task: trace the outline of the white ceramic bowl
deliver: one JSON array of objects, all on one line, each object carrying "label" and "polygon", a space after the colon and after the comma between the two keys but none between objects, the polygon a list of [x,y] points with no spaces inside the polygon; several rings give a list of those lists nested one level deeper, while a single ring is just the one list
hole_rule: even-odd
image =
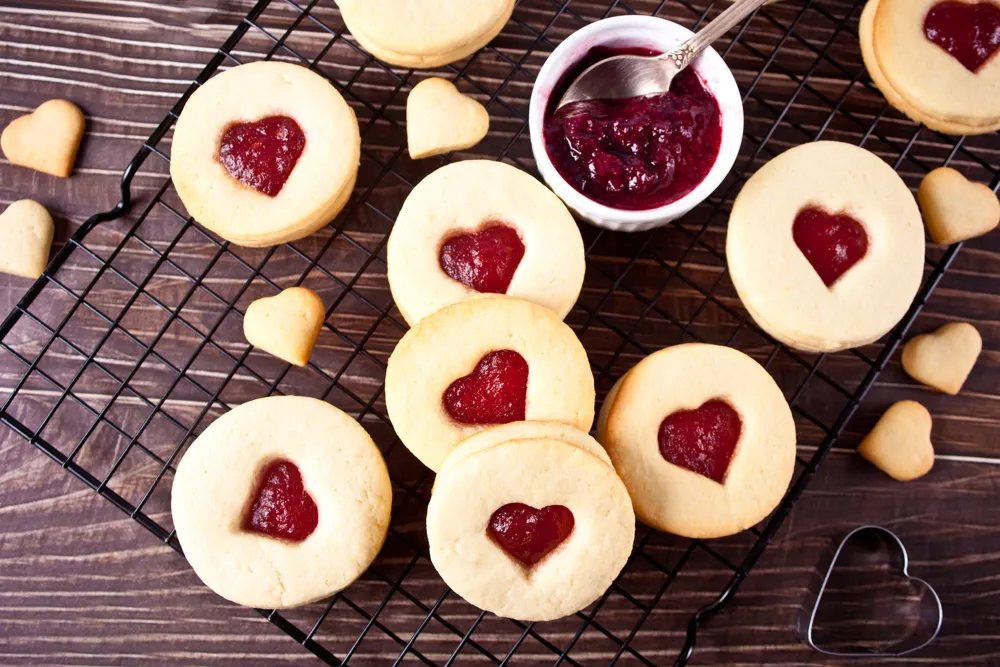
[{"label": "white ceramic bowl", "polygon": [[644,47],[665,52],[693,34],[690,30],[668,20],[647,16],[621,16],[598,21],[577,31],[560,44],[547,59],[538,76],[530,98],[529,121],[530,139],[537,166],[546,183],[578,216],[596,225],[619,231],[640,231],[663,225],[687,213],[710,195],[720,184],[732,168],[742,142],[744,118],[741,95],[731,72],[719,54],[712,48],[707,48],[692,65],[719,102],[722,115],[722,137],[719,155],[705,180],[681,199],[661,207],[645,210],[620,210],[598,203],[577,191],[560,175],[551,161],[545,148],[543,126],[550,97],[566,72],[573,67],[594,47]]}]

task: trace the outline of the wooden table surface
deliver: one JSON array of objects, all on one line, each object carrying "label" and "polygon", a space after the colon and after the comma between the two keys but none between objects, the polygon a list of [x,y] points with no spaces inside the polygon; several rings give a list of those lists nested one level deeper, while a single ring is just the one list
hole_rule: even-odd
[{"label": "wooden table surface", "polygon": [[[846,528],[872,522],[895,530],[909,549],[912,573],[932,583],[942,598],[945,619],[941,635],[931,647],[906,659],[907,664],[1000,665],[1000,456],[996,450],[1000,441],[1000,233],[968,242],[914,326],[922,332],[949,321],[972,321],[984,336],[984,353],[961,395],[946,397],[913,384],[893,360],[731,606],[703,630],[693,664],[863,664],[823,657],[807,648],[795,635],[819,562]],[[181,557],[5,427],[0,442],[0,665],[179,665],[320,664],[256,613],[222,601],[202,585]],[[57,247],[91,214],[114,206],[122,167],[253,3],[247,0],[3,0],[0,4],[0,126],[54,96],[77,102],[87,114],[88,132],[73,178],[63,181],[0,162],[0,204],[31,196],[46,205],[57,219]],[[932,473],[910,484],[895,483],[860,459],[852,448],[888,404],[903,397],[922,401],[934,415],[933,441],[938,455]],[[713,598],[729,576],[704,558],[690,564],[675,584],[680,596],[648,620],[656,632],[644,640],[643,648],[657,663],[670,661],[679,649],[689,611]],[[877,607],[888,617],[872,625],[890,634],[908,623],[914,600],[885,608],[865,597],[875,587],[855,589],[858,618]],[[27,289],[30,281],[4,276],[0,278],[0,311],[7,313]],[[360,652],[351,664],[386,664],[400,649],[389,641]],[[5,355],[0,370],[0,390],[6,398],[24,369]],[[140,192],[160,185],[163,165],[135,182]],[[422,612],[395,610],[404,626],[420,621]],[[856,25],[858,2],[816,0],[835,8],[855,4],[849,30]],[[770,10],[787,23],[795,18],[795,7]],[[113,247],[122,228],[111,226],[102,239]],[[448,650],[430,647],[426,655],[444,661]],[[519,6],[526,21],[540,1]],[[889,110],[890,122],[903,131],[906,122]],[[148,468],[125,473],[148,482]],[[44,433],[51,442],[60,442],[59,427]],[[594,2],[573,2],[585,16]],[[627,365],[640,356],[633,349],[621,361]],[[531,664],[532,649],[526,649],[520,664]],[[464,651],[465,662],[485,663]],[[876,106],[881,102],[869,90],[867,99]],[[574,653],[580,664],[598,664]],[[511,96],[524,98],[527,85]],[[627,654],[620,664],[635,664]]]}]

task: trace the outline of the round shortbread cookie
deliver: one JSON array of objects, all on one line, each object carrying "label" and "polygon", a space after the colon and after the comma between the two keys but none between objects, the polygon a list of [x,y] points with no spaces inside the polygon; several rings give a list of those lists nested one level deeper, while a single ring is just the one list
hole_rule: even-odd
[{"label": "round shortbread cookie", "polygon": [[976,126],[946,121],[933,117],[910,104],[894,89],[882,71],[873,50],[872,37],[874,20],[880,0],[869,0],[865,6],[859,21],[859,41],[864,62],[872,80],[891,105],[915,122],[920,123],[933,130],[947,134],[959,136],[991,133],[1000,129],[1000,121],[985,126]]},{"label": "round shortbread cookie", "polygon": [[[807,351],[832,352],[871,343],[889,331],[906,312],[918,290],[922,276],[925,247],[922,219],[913,195],[893,169],[874,154],[856,146],[834,142],[819,142],[795,147],[770,161],[748,180],[734,203],[729,223],[726,252],[732,280],[748,312],[762,329],[789,346]],[[797,218],[809,210],[820,210],[831,216],[849,216],[865,231],[867,252],[829,286],[793,237]]]},{"label": "round shortbread cookie", "polygon": [[351,33],[363,47],[379,59],[394,65],[417,68],[432,68],[448,64],[469,56],[485,46],[502,30],[512,13],[515,0],[337,0],[344,21]]},{"label": "round shortbread cookie", "polygon": [[[405,334],[390,357],[386,374],[386,406],[394,429],[406,447],[427,466],[436,471],[462,440],[494,424],[525,420],[561,422],[587,432],[593,423],[595,395],[594,382],[586,352],[572,330],[552,310],[523,300],[506,297],[492,297],[459,302],[430,315]],[[456,399],[470,397],[463,405],[447,407],[446,393]],[[519,371],[491,363],[500,356],[516,365]],[[523,369],[527,370],[527,382],[523,382]],[[491,413],[503,409],[499,418]]]},{"label": "round shortbread cookie", "polygon": [[[260,61],[232,68],[210,79],[191,96],[177,121],[171,152],[171,175],[175,187],[188,212],[203,226],[238,245],[257,247],[274,245],[308,236],[331,221],[347,203],[354,186],[360,160],[360,134],[355,114],[334,87],[323,77],[301,66],[270,61]],[[247,155],[228,153],[231,165],[244,175],[241,179],[233,175],[223,160],[224,143],[233,131],[243,132]],[[264,187],[248,173],[252,169],[284,170],[286,178]],[[252,136],[263,136],[272,141],[287,141],[274,155],[262,156],[253,143]],[[261,123],[292,120],[302,133]],[[294,160],[295,148],[302,150]],[[303,142],[292,148],[295,139]]]},{"label": "round shortbread cookie", "polygon": [[[383,545],[390,519],[392,490],[382,455],[360,424],[330,404],[308,397],[268,397],[245,403],[218,418],[193,442],[178,466],[172,489],[172,518],[186,557],[202,581],[222,597],[242,605],[263,608],[288,608],[319,600],[345,588],[367,569]],[[247,529],[247,517],[256,510],[264,472],[275,462],[291,463],[301,477],[301,482],[317,513],[315,528],[301,541],[281,539]],[[276,502],[294,503],[301,497],[287,497]],[[274,503],[277,495],[266,496]]]},{"label": "round shortbread cookie", "polygon": [[[993,126],[1000,121],[1000,59],[994,57],[988,60],[975,71],[971,71],[957,58],[930,39],[925,31],[925,21],[931,11],[941,4],[941,0],[878,0],[872,27],[872,50],[881,72],[894,91],[912,107],[932,118],[948,123],[977,127]],[[1000,10],[1000,4],[994,0],[981,0],[996,5]]]},{"label": "round shortbread cookie", "polygon": [[[580,230],[566,206],[545,186],[530,175],[502,162],[474,160],[448,164],[423,179],[407,197],[390,235],[387,252],[389,284],[398,309],[411,326],[446,305],[485,294],[467,283],[475,283],[470,274],[483,275],[484,251],[492,251],[507,275],[506,294],[546,306],[565,318],[579,297],[585,274],[584,248]],[[488,237],[497,230],[517,236],[524,252],[518,261],[509,239],[496,240]],[[465,276],[465,283],[448,274],[442,261],[450,243],[463,243],[448,257],[453,275]]]},{"label": "round shortbread cookie", "polygon": [[[525,621],[546,621],[569,615],[589,605],[609,587],[626,562],[633,544],[635,523],[628,492],[611,467],[578,447],[556,440],[540,438],[499,443],[463,458],[440,473],[427,512],[427,529],[431,560],[444,581],[468,602],[498,615]],[[533,553],[532,563],[504,547],[492,529],[518,530],[523,527],[504,522],[499,516],[513,504],[528,506],[530,528],[511,540]],[[556,510],[571,513],[572,527],[546,536]]]},{"label": "round shortbread cookie", "polygon": [[[621,379],[603,404],[598,435],[630,493],[637,516],[648,526],[691,538],[712,538],[733,534],[758,523],[778,505],[788,486],[794,470],[796,435],[791,411],[776,383],[761,365],[737,349],[705,344],[687,344],[667,348],[645,358]],[[682,411],[690,417],[696,452],[669,461],[664,451],[664,446],[661,432],[668,417],[675,420]],[[727,466],[724,451],[706,441],[706,433],[715,433],[717,413],[711,410],[720,400],[739,416],[739,430]],[[708,473],[722,469],[721,483]]]},{"label": "round shortbread cookie", "polygon": [[568,425],[556,422],[526,421],[494,426],[478,432],[462,441],[443,463],[438,471],[439,475],[460,461],[473,454],[498,444],[516,440],[545,438],[564,442],[593,455],[612,466],[610,458],[600,443],[587,433]]}]

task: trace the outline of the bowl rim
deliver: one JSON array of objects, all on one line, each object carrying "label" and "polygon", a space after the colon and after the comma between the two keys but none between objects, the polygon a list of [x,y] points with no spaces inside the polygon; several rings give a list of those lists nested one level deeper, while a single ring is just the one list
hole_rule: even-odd
[{"label": "bowl rim", "polygon": [[[546,183],[569,207],[590,221],[603,226],[600,221],[614,221],[616,228],[627,229],[633,226],[637,231],[658,224],[665,224],[687,213],[710,196],[722,183],[733,167],[742,144],[744,124],[743,99],[731,70],[719,54],[709,46],[692,65],[719,102],[723,120],[723,134],[719,152],[709,173],[692,191],[675,201],[659,207],[639,210],[619,209],[595,201],[574,189],[558,171],[552,162],[545,147],[543,126],[552,90],[568,69],[578,62],[581,52],[609,42],[635,31],[641,31],[647,36],[651,27],[680,41],[692,35],[692,31],[677,23],[660,17],[633,15],[602,19],[577,30],[559,44],[546,60],[538,74],[530,97],[528,118],[530,141],[537,167]],[[705,76],[704,71],[711,71],[714,85]]]}]

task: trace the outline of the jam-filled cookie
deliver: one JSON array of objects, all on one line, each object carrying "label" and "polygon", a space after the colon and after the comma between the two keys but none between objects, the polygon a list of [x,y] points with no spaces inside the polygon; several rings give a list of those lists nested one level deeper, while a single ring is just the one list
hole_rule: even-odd
[{"label": "jam-filled cookie", "polygon": [[835,142],[818,142],[792,148],[763,166],[746,184],[734,203],[729,223],[726,250],[731,278],[746,308],[758,325],[773,337],[794,348],[818,352],[832,352],[871,343],[889,331],[906,312],[918,290],[922,276],[925,247],[921,215],[912,193],[891,167],[874,154],[856,146]]},{"label": "jam-filled cookie", "polygon": [[187,210],[202,226],[239,245],[254,247],[274,245],[308,236],[331,221],[344,208],[354,187],[360,158],[360,134],[355,114],[332,85],[320,75],[297,65],[264,60],[236,67],[211,78],[190,97],[177,121],[171,152],[171,175],[176,189]]},{"label": "jam-filled cookie", "polygon": [[870,0],[862,17],[859,33],[866,64],[873,79],[892,104],[908,115],[934,129],[953,134],[978,134],[995,131],[1000,123],[1000,64],[996,56],[1000,43],[1000,3],[996,0]]},{"label": "jam-filled cookie", "polygon": [[448,64],[469,56],[488,44],[503,28],[512,13],[515,0],[403,0],[337,0],[344,22],[356,40],[374,56],[390,64],[416,68],[432,68]]},{"label": "jam-filled cookie", "polygon": [[464,301],[447,307],[424,319],[404,335],[390,357],[386,374],[386,406],[394,429],[405,446],[428,467],[436,471],[463,439],[489,426],[527,420],[558,421],[588,432],[593,422],[595,394],[594,381],[585,350],[573,331],[551,310],[533,303],[507,297],[493,297]]},{"label": "jam-filled cookie", "polygon": [[567,208],[549,189],[529,175],[509,165],[493,161],[472,160],[453,163],[436,170],[417,185],[403,204],[388,242],[388,279],[398,309],[411,326],[446,305],[485,294],[504,294],[545,305],[564,318],[580,296],[585,270],[584,246],[579,228]]},{"label": "jam-filled cookie", "polygon": [[610,465],[582,449],[557,439],[540,438],[515,440],[493,445],[463,457],[439,473],[427,512],[427,530],[431,561],[446,583],[468,602],[498,615],[525,621],[547,621],[575,613],[597,599],[611,584],[626,562],[634,542],[634,515],[627,490]]},{"label": "jam-filled cookie", "polygon": [[916,122],[921,123],[934,130],[953,135],[969,135],[989,133],[1000,129],[1000,120],[982,125],[970,125],[955,121],[947,121],[932,116],[903,97],[893,86],[886,77],[874,52],[873,41],[874,20],[879,4],[879,0],[869,0],[862,13],[858,28],[861,51],[865,65],[872,80],[891,105]]},{"label": "jam-filled cookie", "polygon": [[305,604],[328,596],[348,586],[369,567],[382,546],[390,520],[391,486],[383,457],[364,429],[348,415],[321,400],[304,397],[270,397],[247,402],[217,419],[193,443],[178,466],[172,489],[172,518],[187,559],[203,582],[224,598],[243,605],[262,608],[285,608]]},{"label": "jam-filled cookie", "polygon": [[630,493],[637,516],[648,526],[690,538],[713,538],[733,534],[759,523],[778,505],[788,486],[794,470],[796,435],[792,413],[777,384],[762,366],[742,352],[728,347],[703,344],[687,344],[666,348],[642,360],[615,385],[602,406],[597,435]]}]

